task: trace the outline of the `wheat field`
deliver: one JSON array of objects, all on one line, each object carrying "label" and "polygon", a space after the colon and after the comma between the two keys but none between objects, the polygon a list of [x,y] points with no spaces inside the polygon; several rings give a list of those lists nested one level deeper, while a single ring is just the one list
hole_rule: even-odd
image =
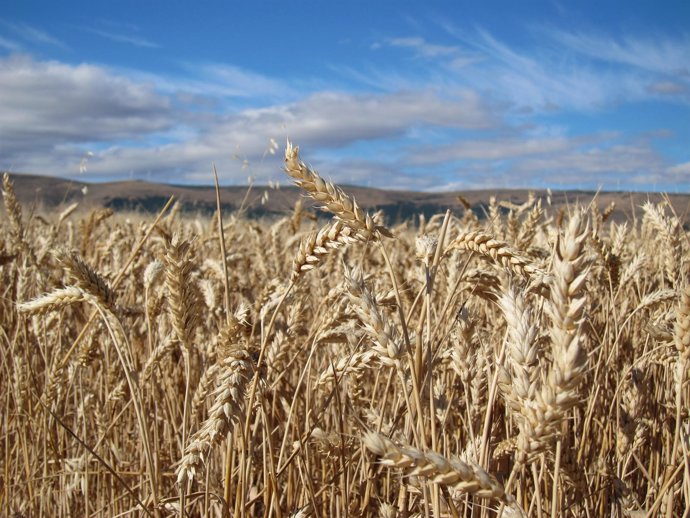
[{"label": "wheat field", "polygon": [[285,517],[687,517],[690,503],[689,421],[690,305],[688,237],[669,204],[644,204],[635,219],[617,224],[595,203],[554,212],[547,199],[531,197],[520,206],[493,199],[481,217],[459,204],[457,210],[392,226],[301,161],[298,148],[287,145],[284,171],[329,217],[323,220],[297,202],[293,214],[274,220],[248,220],[239,214],[219,213],[210,218],[184,215],[172,201],[157,215],[114,214],[105,208],[82,214],[76,205],[46,217],[19,205],[8,175],[3,178],[4,216],[0,230],[0,328],[2,418],[0,515],[10,517],[134,516]]}]

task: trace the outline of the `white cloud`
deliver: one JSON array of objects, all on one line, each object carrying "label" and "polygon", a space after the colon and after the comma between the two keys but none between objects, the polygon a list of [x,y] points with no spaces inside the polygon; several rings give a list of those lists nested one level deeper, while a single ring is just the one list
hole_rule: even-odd
[{"label": "white cloud", "polygon": [[150,84],[135,83],[123,77],[115,75],[102,68],[90,65],[69,65],[53,61],[37,61],[25,56],[0,58],[0,134],[0,157],[2,168],[15,165],[26,172],[30,157],[44,156],[43,167],[31,171],[37,173],[57,172],[58,163],[52,164],[52,154],[62,156],[68,148],[79,157],[83,151],[79,147],[119,139],[136,139],[172,128],[174,123],[173,113],[168,99],[157,94]]},{"label": "white cloud", "polygon": [[688,180],[690,180],[690,161],[678,164],[677,164],[667,169],[667,172],[672,175],[680,176],[685,175],[689,175]]},{"label": "white cloud", "polygon": [[[347,146],[359,140],[391,138],[402,135],[414,124],[446,125],[457,127],[463,125],[484,125],[488,122],[471,96],[446,102],[430,93],[421,92],[408,94],[356,96],[339,93],[322,93],[294,103],[244,111],[211,121],[196,138],[147,149],[131,149],[114,147],[103,152],[90,162],[90,173],[107,175],[119,170],[134,170],[137,174],[173,172],[179,177],[192,178],[205,177],[211,161],[217,162],[224,181],[242,182],[247,173],[229,158],[235,152],[247,157],[254,168],[253,172],[259,180],[280,177],[280,163],[269,165],[261,162],[269,138],[283,139],[288,136],[304,148],[318,149]],[[342,174],[334,170],[337,177],[350,182],[357,180],[349,169]],[[381,175],[373,181],[379,186],[388,184],[386,177]],[[378,166],[372,163],[371,168],[380,168],[380,161]]]},{"label": "white cloud", "polygon": [[431,90],[399,92],[388,94],[375,94],[357,95],[329,92],[312,95],[303,102],[293,105],[286,115],[286,125],[306,134],[311,138],[318,138],[333,145],[338,145],[357,140],[375,138],[382,138],[404,134],[408,129],[417,125],[426,125],[459,128],[489,128],[495,123],[494,117],[476,94],[468,90],[451,97],[444,97]]},{"label": "white cloud", "polygon": [[443,146],[436,146],[416,152],[409,158],[410,162],[416,165],[425,165],[438,164],[451,161],[468,160],[503,160],[527,156],[541,155],[561,152],[572,147],[573,142],[563,137],[549,137],[541,138],[521,137],[512,137],[510,138],[484,139],[467,139]]},{"label": "white cloud", "polygon": [[[144,82],[136,74],[126,77],[117,72],[92,65],[72,65],[51,61],[45,62],[17,56],[0,59],[0,110],[3,114],[0,130],[0,165],[22,171],[49,174],[73,174],[86,149],[96,151],[88,166],[89,174],[98,177],[158,175],[169,180],[172,173],[178,181],[205,175],[211,162],[217,161],[227,181],[242,181],[246,175],[230,157],[236,147],[256,166],[255,174],[264,180],[279,173],[280,167],[261,165],[261,159],[269,138],[283,139],[288,135],[300,144],[317,149],[344,147],[369,139],[393,139],[405,136],[413,127],[486,128],[497,123],[479,97],[469,90],[459,91],[452,96],[442,96],[432,90],[360,95],[323,91],[292,102],[232,111],[185,112],[183,107],[173,108],[172,99],[189,89],[189,82],[183,80],[176,89],[174,80],[147,75]],[[263,84],[263,91],[277,91],[281,83],[232,67],[209,71],[221,81],[224,77],[255,91],[255,83]],[[159,89],[165,80],[165,95]]]},{"label": "white cloud", "polygon": [[653,175],[662,174],[665,160],[652,148],[650,139],[637,139],[633,141],[618,133],[604,133],[578,137],[556,136],[532,136],[524,133],[518,136],[480,139],[462,140],[440,147],[431,146],[413,151],[402,162],[433,170],[439,166],[452,166],[456,172],[441,188],[445,190],[504,186],[516,188],[570,187],[579,188],[594,188],[601,185],[609,189],[619,189],[623,185],[635,184],[641,185]]}]

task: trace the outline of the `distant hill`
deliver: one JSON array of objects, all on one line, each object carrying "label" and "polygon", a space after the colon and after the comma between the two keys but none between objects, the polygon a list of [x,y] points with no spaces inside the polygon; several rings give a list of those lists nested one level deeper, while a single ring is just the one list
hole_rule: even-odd
[{"label": "distant hill", "polygon": [[[173,185],[134,181],[89,183],[53,177],[19,174],[10,174],[17,196],[24,207],[47,212],[79,201],[82,211],[98,207],[109,207],[115,210],[157,212],[172,195],[182,206],[182,211],[212,213],[217,206],[214,187]],[[460,214],[464,209],[458,195],[462,196],[481,219],[492,195],[498,200],[518,204],[527,200],[530,191],[501,189],[446,192],[420,192],[377,189],[353,186],[342,186],[343,190],[355,196],[359,204],[368,211],[383,210],[390,221],[400,221],[422,213],[427,217],[450,208]],[[229,213],[243,207],[249,217],[279,215],[289,213],[301,194],[295,186],[284,186],[276,189],[263,185],[254,185],[249,192],[247,187],[221,187],[221,201],[224,211]],[[640,207],[647,199],[657,203],[663,199],[661,193],[615,192],[571,191],[552,191],[550,196],[545,190],[535,190],[533,194],[542,198],[545,208],[550,200],[552,213],[577,201],[587,204],[596,196],[599,207],[603,210],[613,201],[617,205],[611,217],[618,221],[642,215]],[[686,224],[690,221],[690,194],[673,194],[668,196],[677,213]],[[305,198],[305,206],[313,205]]]}]

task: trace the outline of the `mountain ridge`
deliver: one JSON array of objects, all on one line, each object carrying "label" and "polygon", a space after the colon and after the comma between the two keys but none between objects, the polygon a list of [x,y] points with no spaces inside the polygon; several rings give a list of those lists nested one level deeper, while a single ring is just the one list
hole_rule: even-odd
[{"label": "mountain ridge", "polygon": [[[362,207],[369,211],[383,210],[387,217],[397,221],[423,214],[427,217],[449,209],[462,213],[465,201],[481,219],[492,196],[497,200],[518,205],[527,201],[530,192],[557,211],[577,201],[586,205],[595,198],[602,211],[613,202],[616,206],[611,215],[613,220],[620,221],[641,215],[640,206],[646,201],[659,202],[667,198],[685,225],[690,221],[690,194],[669,194],[626,191],[549,191],[541,189],[489,189],[441,192],[426,192],[402,190],[392,190],[342,185],[343,190],[354,197]],[[79,201],[82,210],[106,207],[118,211],[157,212],[172,195],[181,205],[182,211],[212,213],[216,207],[215,189],[211,186],[155,183],[141,180],[130,180],[111,182],[88,182],[49,176],[9,173],[16,195],[22,205],[40,211],[49,212]],[[223,211],[235,211],[243,208],[249,216],[274,216],[289,213],[298,199],[303,196],[295,185],[283,186],[253,185],[220,187]],[[306,207],[314,207],[310,199],[304,199]]]}]

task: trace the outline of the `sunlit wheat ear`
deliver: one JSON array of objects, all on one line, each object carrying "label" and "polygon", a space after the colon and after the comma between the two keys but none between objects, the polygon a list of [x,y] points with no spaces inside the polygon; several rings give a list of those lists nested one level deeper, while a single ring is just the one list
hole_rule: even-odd
[{"label": "sunlit wheat ear", "polygon": [[587,356],[582,343],[584,338],[582,328],[587,300],[584,290],[588,272],[588,260],[583,251],[589,228],[588,222],[581,212],[572,216],[564,235],[557,240],[553,263],[553,275],[551,283],[550,298],[546,305],[546,311],[551,320],[551,338],[553,363],[547,378],[540,389],[534,393],[534,399],[522,407],[521,412],[525,418],[520,421],[520,434],[518,440],[519,460],[522,461],[549,447],[559,435],[561,424],[565,419],[569,410],[582,400],[577,390],[587,366]]},{"label": "sunlit wheat ear", "polygon": [[155,260],[148,264],[144,272],[143,280],[145,289],[149,290],[159,277],[163,270],[163,264],[160,260]]},{"label": "sunlit wheat ear", "polygon": [[17,304],[17,311],[32,314],[42,314],[58,310],[69,305],[83,300],[83,290],[74,286],[59,289],[26,302]]},{"label": "sunlit wheat ear", "polygon": [[302,240],[298,254],[293,263],[292,274],[293,281],[304,273],[315,268],[322,259],[331,251],[339,248],[344,245],[358,241],[355,231],[350,227],[346,226],[342,221],[338,220],[328,223],[316,233],[312,233]]},{"label": "sunlit wheat ear", "polygon": [[352,237],[361,241],[378,240],[382,236],[392,237],[390,231],[383,226],[377,225],[372,217],[361,209],[354,198],[348,195],[335,185],[325,180],[317,172],[299,160],[299,147],[295,147],[288,140],[285,152],[285,170],[289,176],[293,178],[294,183],[305,191],[308,196],[321,203],[320,208],[332,213],[340,221],[353,230]]},{"label": "sunlit wheat ear", "polygon": [[370,336],[374,343],[373,350],[377,352],[382,363],[395,366],[396,361],[400,359],[404,352],[403,342],[396,329],[389,321],[386,315],[381,310],[377,303],[375,294],[367,287],[359,270],[345,271],[345,277],[348,293],[353,309],[364,325],[365,330]]},{"label": "sunlit wheat ear", "polygon": [[89,293],[111,310],[114,308],[115,296],[106,280],[102,277],[82,259],[80,255],[75,252],[57,251],[57,257],[74,280],[76,286]]},{"label": "sunlit wheat ear", "polygon": [[690,284],[681,292],[681,297],[676,310],[676,319],[674,327],[674,343],[677,350],[684,361],[690,361]]},{"label": "sunlit wheat ear", "polygon": [[191,276],[194,266],[192,259],[193,252],[191,242],[180,240],[178,236],[174,236],[168,245],[164,258],[165,268],[165,281],[169,296],[169,306],[173,319],[173,325],[177,338],[187,351],[192,345],[194,332],[199,321],[199,294]]},{"label": "sunlit wheat ear", "polygon": [[499,383],[505,398],[508,404],[514,412],[519,412],[526,402],[532,399],[537,388],[538,373],[537,342],[538,329],[532,318],[532,311],[525,298],[524,293],[520,292],[516,287],[511,285],[499,299],[499,305],[507,321],[506,358],[505,367],[500,367],[503,371]]},{"label": "sunlit wheat ear", "polygon": [[222,366],[218,363],[214,363],[207,368],[203,373],[200,379],[192,399],[192,405],[193,415],[198,416],[201,412],[202,408],[204,404],[212,386],[216,379],[218,374],[221,370]]},{"label": "sunlit wheat ear", "polygon": [[80,222],[79,226],[81,233],[81,245],[79,251],[82,256],[86,256],[93,246],[92,240],[94,237],[95,232],[100,224],[114,215],[113,210],[109,208],[97,208],[92,211],[88,217]]},{"label": "sunlit wheat ear", "polygon": [[14,187],[8,173],[4,173],[2,180],[2,192],[7,215],[10,222],[11,235],[15,245],[19,245],[23,244],[24,238],[24,228],[22,220],[22,215],[21,206],[18,201],[14,191]]},{"label": "sunlit wheat ear", "polygon": [[209,412],[208,417],[197,432],[193,434],[177,469],[177,481],[182,484],[195,478],[203,463],[210,457],[213,447],[223,440],[234,424],[238,423],[243,415],[245,391],[253,372],[253,364],[248,351],[241,347],[235,347],[223,362],[222,371],[218,378],[217,386],[213,393],[214,402]]},{"label": "sunlit wheat ear", "polygon": [[513,497],[506,494],[503,485],[482,468],[476,465],[471,465],[458,459],[449,459],[433,451],[424,452],[410,446],[400,447],[383,435],[371,432],[363,438],[364,445],[373,453],[381,457],[381,465],[404,469],[408,475],[428,478],[431,482],[448,487],[459,493],[466,493],[479,498],[492,499],[508,504],[514,501]]},{"label": "sunlit wheat ear", "polygon": [[341,358],[336,364],[329,366],[327,370],[322,373],[317,382],[318,385],[324,385],[335,380],[340,380],[344,377],[350,375],[356,375],[369,369],[377,368],[379,364],[380,353],[369,349],[368,351],[360,352]]},{"label": "sunlit wheat ear", "polygon": [[490,258],[508,270],[524,277],[535,277],[536,281],[545,278],[545,273],[528,259],[518,252],[511,248],[508,244],[497,239],[493,235],[478,231],[460,233],[445,249],[445,255],[455,249],[472,251],[486,257]]},{"label": "sunlit wheat ear", "polygon": [[650,224],[660,239],[658,242],[662,245],[658,250],[661,255],[665,271],[669,279],[674,281],[682,262],[684,233],[681,225],[677,218],[669,218],[665,213],[664,206],[652,204],[651,202],[647,202],[643,205],[644,217],[644,222]]},{"label": "sunlit wheat ear", "polygon": [[148,379],[151,375],[154,369],[161,364],[166,357],[174,352],[179,347],[179,343],[174,339],[172,339],[171,335],[159,343],[150,354],[142,370],[142,379]]}]

